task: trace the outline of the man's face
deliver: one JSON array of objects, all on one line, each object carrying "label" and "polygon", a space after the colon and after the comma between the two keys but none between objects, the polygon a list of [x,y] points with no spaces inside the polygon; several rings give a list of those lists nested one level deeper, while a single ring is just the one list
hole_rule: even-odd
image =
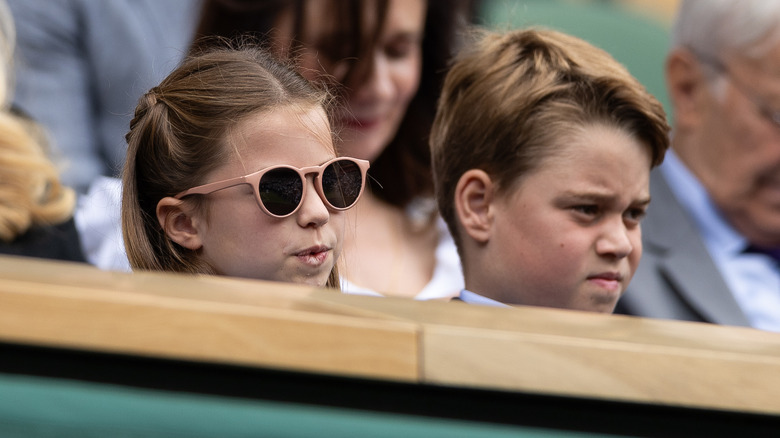
[{"label": "man's face", "polygon": [[772,114],[780,114],[780,43],[758,60],[740,56],[725,57],[722,61],[724,66],[717,81],[722,81],[719,96],[715,91],[716,87],[710,87],[713,91],[708,99],[708,107],[701,112],[701,123],[695,127],[700,130],[696,136],[703,143],[692,149],[694,153],[684,158],[685,162],[702,182],[718,207],[737,230],[755,244],[772,247],[780,244],[780,120],[772,120]]}]

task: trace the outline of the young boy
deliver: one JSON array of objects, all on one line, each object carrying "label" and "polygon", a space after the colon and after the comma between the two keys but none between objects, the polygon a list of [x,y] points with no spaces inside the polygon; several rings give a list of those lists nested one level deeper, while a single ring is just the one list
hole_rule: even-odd
[{"label": "young boy", "polygon": [[436,193],[440,211],[454,236],[463,265],[466,289],[460,294],[461,301],[493,305],[533,305],[611,313],[637,268],[642,253],[640,222],[650,201],[649,176],[651,168],[660,164],[668,146],[668,127],[661,104],[609,54],[575,37],[548,30],[519,30],[501,34],[484,31],[476,43],[457,57],[445,81],[431,137]]}]

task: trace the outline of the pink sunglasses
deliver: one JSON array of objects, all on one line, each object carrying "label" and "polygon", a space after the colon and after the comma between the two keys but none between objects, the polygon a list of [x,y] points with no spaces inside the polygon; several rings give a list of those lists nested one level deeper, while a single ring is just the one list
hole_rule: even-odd
[{"label": "pink sunglasses", "polygon": [[247,175],[194,187],[175,195],[176,200],[192,194],[209,194],[219,190],[243,184],[252,185],[258,205],[265,213],[273,217],[283,218],[294,214],[303,202],[306,193],[305,186],[307,175],[314,174],[315,187],[319,196],[328,207],[335,210],[346,210],[354,206],[364,190],[367,171],[370,166],[368,161],[352,158],[342,157],[329,160],[321,165],[301,168],[284,165],[272,166]]}]

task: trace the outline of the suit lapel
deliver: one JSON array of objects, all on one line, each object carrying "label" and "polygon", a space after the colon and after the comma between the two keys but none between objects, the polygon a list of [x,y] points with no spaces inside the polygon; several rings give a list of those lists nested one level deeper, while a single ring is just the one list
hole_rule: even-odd
[{"label": "suit lapel", "polygon": [[667,279],[673,284],[679,296],[707,321],[719,324],[750,326],[749,322],[737,303],[711,258],[692,220],[680,206],[661,174],[656,169],[651,184],[651,191],[653,198],[651,210],[656,212],[653,219],[642,224],[647,233],[646,246],[658,254],[659,268]]}]

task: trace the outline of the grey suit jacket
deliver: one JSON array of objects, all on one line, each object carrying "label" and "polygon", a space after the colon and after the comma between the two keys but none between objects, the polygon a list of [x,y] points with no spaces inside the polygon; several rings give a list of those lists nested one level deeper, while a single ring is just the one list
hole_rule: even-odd
[{"label": "grey suit jacket", "polygon": [[730,325],[749,326],[749,322],[737,303],[719,271],[710,257],[694,221],[680,205],[660,171],[656,169],[652,174],[650,187],[652,200],[647,216],[642,223],[643,243],[644,251],[639,267],[624,296],[619,302],[616,313],[648,317],[706,322]]}]

